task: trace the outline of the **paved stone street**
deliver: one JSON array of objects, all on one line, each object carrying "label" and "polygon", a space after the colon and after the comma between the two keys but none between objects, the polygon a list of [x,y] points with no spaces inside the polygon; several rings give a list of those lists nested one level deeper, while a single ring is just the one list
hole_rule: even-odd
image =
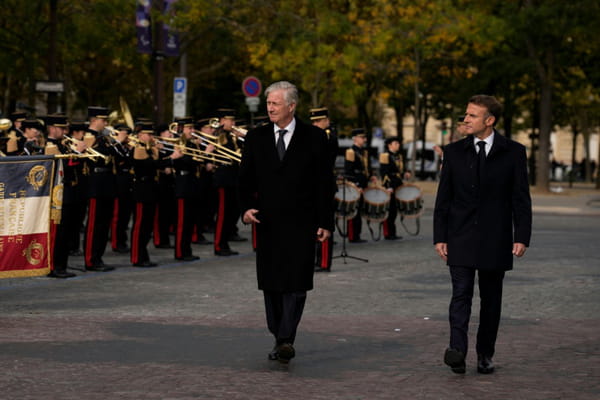
[{"label": "paved stone street", "polygon": [[[254,257],[249,242],[231,243],[240,256],[219,258],[212,255],[212,246],[193,245],[200,262],[184,263],[174,261],[172,250],[151,250],[151,257],[161,265],[154,269],[135,269],[128,264],[128,257],[107,251],[105,262],[118,268],[108,273],[79,273],[76,279],[26,278],[0,280],[0,398],[7,399],[481,399],[600,399],[600,207],[600,192],[593,190],[568,190],[557,195],[534,195],[534,227],[531,247],[505,279],[503,316],[496,351],[497,373],[488,376],[477,374],[474,350],[468,354],[466,376],[455,375],[441,362],[448,339],[447,309],[450,293],[449,273],[431,246],[434,184],[423,184],[426,204],[419,236],[410,236],[399,226],[403,241],[381,241],[347,245],[348,255],[369,259],[366,263],[351,258],[334,260],[333,272],[315,274],[315,290],[310,292],[296,343],[297,357],[287,366],[266,359],[273,342],[266,328],[261,294],[256,288]],[[478,305],[475,300],[470,336],[474,345]],[[82,268],[82,258],[72,258],[71,266]],[[342,253],[340,237],[333,253]],[[249,237],[248,227],[241,227],[241,235]],[[414,220],[407,220],[408,228],[415,229]],[[363,239],[369,235],[365,225]]]}]

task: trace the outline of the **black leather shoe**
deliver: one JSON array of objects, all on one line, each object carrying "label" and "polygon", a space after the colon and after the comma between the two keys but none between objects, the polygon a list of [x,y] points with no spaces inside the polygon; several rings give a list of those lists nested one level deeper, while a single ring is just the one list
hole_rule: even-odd
[{"label": "black leather shoe", "polygon": [[277,349],[278,362],[286,364],[295,356],[295,350],[291,343],[284,343],[280,345],[279,345]]},{"label": "black leather shoe", "polygon": [[448,348],[445,352],[444,359],[444,363],[449,366],[450,366],[453,372],[459,374],[464,374],[466,371],[465,355],[457,349]]},{"label": "black leather shoe", "polygon": [[143,261],[145,262],[135,263],[132,265],[135,267],[140,267],[147,268],[154,267],[158,266],[158,264],[154,262],[148,261]]},{"label": "black leather shoe", "polygon": [[495,368],[492,360],[491,357],[488,357],[481,354],[478,354],[478,362],[477,371],[482,374],[490,374],[494,372]]},{"label": "black leather shoe", "polygon": [[314,268],[314,272],[330,272],[330,268],[323,268],[320,266],[315,266]]},{"label": "black leather shoe", "polygon": [[364,243],[368,241],[363,239],[357,238],[359,239],[349,240],[350,243]]},{"label": "black leather shoe", "polygon": [[400,236],[392,235],[394,236],[385,237],[385,240],[400,240],[403,238]]},{"label": "black leather shoe", "polygon": [[117,248],[113,249],[113,252],[122,253],[128,253],[130,252],[130,248],[126,246],[118,246]]},{"label": "black leather shoe", "polygon": [[188,255],[190,256],[186,256],[179,258],[176,257],[176,260],[185,261],[192,261],[199,260],[200,258],[200,257],[192,255]]},{"label": "black leather shoe", "polygon": [[224,250],[216,251],[214,253],[215,255],[220,256],[230,256],[236,255],[240,254],[236,251],[235,251],[228,249],[222,249]]},{"label": "black leather shoe", "polygon": [[242,237],[238,234],[235,234],[228,238],[229,241],[238,242],[243,242],[249,240],[246,238]]},{"label": "black leather shoe", "polygon": [[271,352],[268,353],[268,359],[272,361],[278,360],[278,347],[279,346],[275,345]]},{"label": "black leather shoe", "polygon": [[61,279],[65,279],[69,278],[76,277],[76,274],[65,271],[52,270],[48,275],[48,277],[58,278]]},{"label": "black leather shoe", "polygon": [[110,271],[115,269],[114,267],[105,265],[106,264],[97,264],[99,265],[87,266],[84,268],[88,271],[101,272],[105,272]]}]

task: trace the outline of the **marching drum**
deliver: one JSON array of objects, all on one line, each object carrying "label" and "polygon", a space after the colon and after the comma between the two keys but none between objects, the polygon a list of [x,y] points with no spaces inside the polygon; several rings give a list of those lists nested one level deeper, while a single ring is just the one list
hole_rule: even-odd
[{"label": "marching drum", "polygon": [[423,211],[423,202],[421,189],[415,185],[409,184],[404,184],[397,188],[394,193],[398,206],[398,210],[401,216],[412,217],[419,217]]},{"label": "marching drum", "polygon": [[346,181],[342,183],[337,183],[337,191],[334,198],[336,209],[336,216],[339,218],[344,218],[351,219],[356,216],[361,195],[359,188],[354,183]]},{"label": "marching drum", "polygon": [[383,222],[388,216],[390,197],[390,193],[382,187],[369,187],[363,191],[363,215],[368,221]]}]

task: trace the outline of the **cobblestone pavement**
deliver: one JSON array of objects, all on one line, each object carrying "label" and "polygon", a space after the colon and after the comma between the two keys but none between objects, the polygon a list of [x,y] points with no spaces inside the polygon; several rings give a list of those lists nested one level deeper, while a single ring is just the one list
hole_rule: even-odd
[{"label": "cobblestone pavement", "polygon": [[[475,354],[469,352],[465,376],[454,375],[441,361],[448,339],[447,312],[450,290],[448,270],[433,252],[431,240],[431,193],[426,193],[427,212],[421,218],[421,233],[415,237],[404,233],[404,240],[347,245],[348,255],[369,259],[366,263],[351,258],[334,260],[333,272],[315,275],[315,290],[310,292],[296,343],[297,356],[287,367],[266,359],[273,342],[266,328],[261,293],[256,289],[254,257],[248,242],[232,244],[241,256],[219,258],[212,255],[212,247],[195,245],[194,252],[202,257],[198,263],[175,263],[169,250],[152,250],[152,257],[162,265],[154,269],[136,269],[128,265],[128,257],[107,251],[105,261],[118,267],[109,273],[79,273],[76,279],[26,278],[0,280],[0,398],[8,399],[483,399],[600,399],[600,256],[597,250],[600,233],[600,217],[587,197],[600,197],[596,191],[586,195],[534,198],[534,204],[555,209],[536,209],[532,246],[505,279],[504,307],[495,360],[498,370],[492,375],[477,375]],[[470,336],[474,342],[478,305],[475,300]],[[81,268],[83,259],[73,257],[72,266]],[[341,254],[342,243],[339,237],[334,254]],[[414,220],[407,220],[408,227],[414,229]],[[248,237],[250,232],[244,227],[241,235]]]}]

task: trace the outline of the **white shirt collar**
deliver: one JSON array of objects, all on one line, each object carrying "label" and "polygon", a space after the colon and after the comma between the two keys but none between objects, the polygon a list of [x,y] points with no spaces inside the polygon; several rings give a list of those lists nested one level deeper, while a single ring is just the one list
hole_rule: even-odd
[{"label": "white shirt collar", "polygon": [[[290,123],[285,127],[283,129],[285,129],[286,130],[288,135],[284,136],[286,137],[290,137],[292,136],[295,129],[296,123],[295,116]],[[279,130],[282,129],[277,126],[278,125],[274,124],[274,132],[277,136]]]},{"label": "white shirt collar", "polygon": [[474,138],[474,144],[477,152],[478,150],[478,145],[477,147],[478,142],[483,141],[486,143],[485,147],[486,155],[488,154],[491,149],[494,139],[495,133],[494,129],[491,134],[489,136],[482,140],[475,137]]}]

